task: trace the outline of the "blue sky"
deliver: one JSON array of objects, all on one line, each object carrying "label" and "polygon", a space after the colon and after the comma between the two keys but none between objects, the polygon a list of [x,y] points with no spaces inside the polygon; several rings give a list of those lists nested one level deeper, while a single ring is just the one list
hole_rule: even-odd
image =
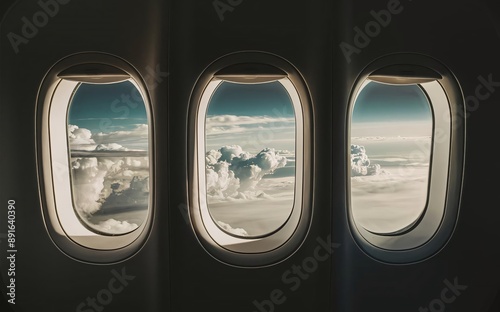
[{"label": "blue sky", "polygon": [[423,91],[416,85],[406,86],[397,86],[371,82],[362,90],[358,97],[353,110],[352,119],[352,124],[353,136],[427,136],[431,134],[433,117],[431,107],[427,98]]},{"label": "blue sky", "polygon": [[381,84],[372,82],[367,85],[359,95],[354,108],[353,122],[367,122],[376,121],[380,122],[400,120],[401,121],[418,121],[429,120],[432,116],[429,103],[423,91],[417,85],[407,86],[398,86]]},{"label": "blue sky", "polygon": [[104,132],[120,130],[130,130],[139,124],[147,124],[147,116],[144,103],[137,90],[131,82],[125,80],[125,82],[110,84],[82,84],[75,93],[68,114],[68,123],[79,127],[88,129],[94,132]]},{"label": "blue sky", "polygon": [[212,97],[209,107],[207,112],[209,116],[220,115],[251,116],[267,116],[294,117],[294,113],[290,98],[287,92],[281,84],[277,82],[258,84],[242,84],[223,82],[218,88]]},{"label": "blue sky", "polygon": [[281,150],[295,151],[295,117],[293,105],[290,96],[281,83],[277,82],[258,84],[242,84],[223,82],[214,93],[207,108],[206,127],[206,145],[208,150],[215,149],[228,145],[240,145],[246,152],[257,153],[266,148],[273,148]]}]

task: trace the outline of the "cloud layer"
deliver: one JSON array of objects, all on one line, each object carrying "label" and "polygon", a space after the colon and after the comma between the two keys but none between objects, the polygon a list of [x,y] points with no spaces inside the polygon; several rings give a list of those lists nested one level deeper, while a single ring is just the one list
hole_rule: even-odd
[{"label": "cloud layer", "polygon": [[92,133],[89,129],[81,128],[75,125],[68,125],[68,137],[71,150],[76,151],[113,151],[146,150],[148,149],[148,142],[149,132],[147,124],[139,124],[130,130],[116,131],[105,133],[101,132],[97,133]]},{"label": "cloud layer", "polygon": [[[89,130],[73,125],[68,125],[68,135],[70,147],[72,152],[71,163],[72,191],[75,208],[82,219],[86,220],[89,225],[98,231],[113,234],[121,234],[129,232],[137,228],[146,217],[149,198],[149,162],[147,154],[148,125],[138,125],[130,131],[121,131],[92,134]],[[138,209],[141,213],[133,213],[136,222],[129,222],[128,216]],[[92,222],[97,215],[99,215],[99,221]],[[108,218],[103,221],[103,215]],[[135,148],[139,148],[140,152]]]},{"label": "cloud layer", "polygon": [[246,116],[224,115],[218,115],[216,116],[210,116],[206,118],[206,124],[207,134],[215,134],[227,132],[233,133],[238,132],[245,132],[253,128],[272,128],[295,127],[295,118],[291,117],[282,117],[260,116]]},{"label": "cloud layer", "polygon": [[119,144],[127,148],[132,149],[140,149],[147,150],[147,147],[149,135],[148,124],[141,124],[137,125],[133,129],[129,130],[117,131],[105,133],[101,132],[93,135],[92,138],[97,144],[110,144],[119,142]]},{"label": "cloud layer", "polygon": [[[111,218],[114,213],[119,214],[124,208],[143,209],[148,207],[149,193],[149,182],[148,157],[122,157],[120,158],[86,157],[84,158],[73,158],[71,163],[72,173],[72,186],[74,202],[76,209],[82,218],[88,219],[93,215],[97,213],[109,215]],[[113,229],[126,228],[124,227],[112,226]],[[105,224],[109,227],[109,222]],[[96,225],[98,229],[101,225]],[[116,232],[110,232],[116,234]]]},{"label": "cloud layer", "polygon": [[272,146],[278,149],[282,149],[295,150],[295,117],[266,116],[246,116],[224,115],[218,115],[216,116],[208,116],[205,123],[206,135],[206,144],[208,149],[217,149],[221,146],[228,145],[238,145],[247,151],[257,153],[264,146]]},{"label": "cloud layer", "polygon": [[[417,220],[425,208],[427,199],[427,191],[429,178],[430,150],[432,141],[430,137],[375,137],[351,138],[357,143],[362,143],[362,145],[351,144],[351,201],[356,222],[368,230],[377,233],[392,233],[403,229]],[[365,145],[371,153],[369,158],[366,152]]]},{"label": "cloud layer", "polygon": [[416,221],[424,210],[426,208],[429,167],[412,167],[410,171],[403,167],[398,166],[391,168],[391,174],[383,174],[372,176],[360,176],[352,178],[351,185],[351,198],[354,216],[357,222],[370,231],[378,233],[391,233],[402,229]]}]

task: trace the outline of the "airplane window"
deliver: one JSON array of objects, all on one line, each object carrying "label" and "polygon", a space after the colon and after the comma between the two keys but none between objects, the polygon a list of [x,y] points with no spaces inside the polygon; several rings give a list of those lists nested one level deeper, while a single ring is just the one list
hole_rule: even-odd
[{"label": "airplane window", "polygon": [[123,260],[138,251],[146,240],[152,225],[153,213],[152,187],[153,175],[152,116],[147,88],[140,75],[129,63],[112,55],[97,53],[82,53],[70,56],[58,62],[50,69],[41,85],[37,106],[37,155],[40,193],[42,200],[42,210],[48,234],[61,251],[72,258],[91,263],[110,263]]},{"label": "airplane window", "polygon": [[351,124],[351,198],[353,215],[357,223],[372,233],[385,234],[395,233],[411,227],[419,218],[425,210],[427,204],[432,147],[433,123],[433,112],[427,96],[418,85],[389,85],[371,81],[367,84],[359,94],[353,108]]},{"label": "airplane window", "polygon": [[396,54],[378,59],[364,69],[356,85],[350,101],[350,110],[348,118],[348,142],[346,154],[348,163],[348,209],[351,232],[359,247],[375,259],[390,263],[408,263],[423,260],[440,251],[452,235],[458,215],[461,190],[465,136],[464,103],[460,87],[454,75],[440,62],[422,55],[406,54]]},{"label": "airplane window", "polygon": [[208,209],[215,223],[225,232],[240,237],[253,237],[266,235],[278,229],[286,222],[292,211],[294,205],[295,187],[296,121],[294,107],[289,94],[279,81],[250,84],[221,81],[211,98],[207,108],[205,122],[205,162],[206,179],[205,184]]},{"label": "airplane window", "polygon": [[193,90],[190,109],[189,141],[194,142],[188,150],[192,163],[189,169],[190,191],[190,222],[200,242],[208,252],[218,259],[231,265],[254,267],[271,264],[280,261],[295,252],[307,234],[312,214],[311,198],[312,136],[312,117],[309,93],[302,76],[291,64],[276,56],[258,52],[244,52],[228,55],[216,61],[204,71]]},{"label": "airplane window", "polygon": [[137,88],[129,81],[119,83],[101,84],[82,83],[76,88],[69,107],[67,122],[68,147],[70,152],[71,186],[74,210],[83,224],[92,231],[106,235],[118,235],[131,232],[138,228],[147,217],[149,202],[149,149],[148,120],[144,102]]}]

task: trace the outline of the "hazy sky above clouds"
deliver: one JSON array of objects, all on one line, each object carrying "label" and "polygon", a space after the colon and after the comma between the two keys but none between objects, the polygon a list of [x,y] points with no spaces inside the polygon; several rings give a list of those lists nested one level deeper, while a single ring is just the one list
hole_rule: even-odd
[{"label": "hazy sky above clouds", "polygon": [[216,149],[226,145],[239,145],[246,151],[256,153],[267,147],[294,152],[295,148],[295,115],[293,106],[289,95],[281,83],[277,82],[258,84],[242,84],[222,82],[214,93],[207,108],[206,127],[206,150]]},{"label": "hazy sky above clouds", "polygon": [[110,84],[81,84],[75,92],[68,114],[68,123],[79,127],[88,129],[94,133],[115,131],[120,130],[126,131],[134,129],[136,125],[148,123],[146,109],[142,98],[133,84],[129,81]]},{"label": "hazy sky above clouds", "polygon": [[243,84],[227,82],[222,82],[212,96],[207,112],[207,116],[220,115],[253,116],[293,117],[294,117],[294,111],[291,105],[291,100],[286,90],[281,83],[277,82],[254,84]]},{"label": "hazy sky above clouds", "polygon": [[353,108],[351,133],[353,137],[381,136],[385,137],[410,136],[428,136],[432,134],[432,111],[427,98],[421,89],[417,85],[404,86],[392,85],[370,82],[360,93]]}]

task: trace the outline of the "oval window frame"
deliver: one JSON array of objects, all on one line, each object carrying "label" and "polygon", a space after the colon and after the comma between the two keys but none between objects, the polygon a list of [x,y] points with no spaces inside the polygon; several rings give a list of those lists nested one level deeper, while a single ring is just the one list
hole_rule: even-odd
[{"label": "oval window frame", "polygon": [[[385,83],[418,85],[427,95],[434,117],[431,156],[431,166],[429,176],[428,199],[426,207],[417,221],[402,230],[387,234],[379,234],[370,232],[357,223],[353,216],[351,198],[351,175],[350,170],[345,171],[348,179],[346,197],[348,213],[348,223],[351,234],[357,244],[367,255],[381,262],[397,264],[406,264],[422,261],[434,255],[446,245],[453,233],[459,214],[465,151],[465,113],[464,98],[459,84],[456,78],[450,70],[440,62],[432,58],[420,54],[402,53],[389,55],[379,58],[370,64],[358,75],[350,96],[347,118],[346,141],[349,147],[351,143],[351,123],[353,110],[356,100],[362,89],[370,80]],[[435,105],[436,100],[445,100],[449,110],[449,125],[437,124],[443,113],[444,104],[437,111]],[[436,130],[449,129],[449,142],[439,142],[435,139]],[[448,151],[443,157],[443,150],[448,146]],[[446,168],[441,167],[447,162]],[[350,169],[350,164],[345,167]],[[346,158],[350,161],[350,155]]]},{"label": "oval window frame", "polygon": [[[112,263],[122,261],[139,251],[149,236],[155,209],[153,201],[154,191],[154,135],[151,102],[147,87],[139,72],[131,64],[116,56],[103,53],[79,53],[67,57],[59,61],[48,71],[43,80],[37,98],[36,142],[38,174],[42,212],[47,231],[52,241],[64,254],[78,261],[93,263]],[[147,216],[141,226],[129,233],[120,235],[102,235],[85,227],[74,210],[72,197],[69,154],[67,136],[67,111],[71,103],[72,96],[80,83],[111,83],[130,80],[136,87],[143,99],[148,118],[149,132],[149,150],[150,192]],[[71,207],[66,208],[71,201]]]},{"label": "oval window frame", "polygon": [[[238,267],[256,267],[265,266],[277,263],[291,256],[298,248],[306,237],[309,228],[312,215],[312,174],[312,116],[310,93],[304,80],[296,68],[285,60],[275,55],[262,52],[238,52],[221,57],[206,68],[196,83],[190,99],[189,128],[189,147],[188,154],[190,158],[189,181],[189,215],[192,228],[199,242],[208,253],[221,262]],[[296,152],[296,158],[302,146],[302,163],[299,176],[296,172],[295,190],[301,192],[300,197],[295,194],[294,206],[290,215],[285,224],[270,234],[261,237],[248,239],[236,237],[220,229],[211,217],[206,201],[202,198],[205,194],[204,177],[199,178],[201,168],[204,174],[205,163],[204,146],[205,142],[204,131],[204,121],[210,97],[219,81],[249,82],[277,81],[281,79],[289,80],[289,85],[284,88],[294,87],[301,111],[296,111],[296,131],[301,137],[296,136]],[[297,113],[302,113],[302,129],[298,129],[301,125],[297,124]],[[302,181],[296,180],[302,175]],[[296,102],[293,107],[297,109]]]}]

